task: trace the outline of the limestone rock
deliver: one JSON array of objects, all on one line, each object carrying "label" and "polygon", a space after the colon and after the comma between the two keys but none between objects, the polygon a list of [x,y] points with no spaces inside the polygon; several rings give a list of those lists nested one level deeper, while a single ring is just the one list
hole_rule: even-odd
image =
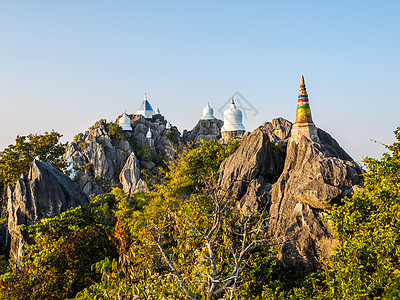
[{"label": "limestone rock", "polygon": [[18,180],[14,189],[8,187],[8,202],[7,206],[8,212],[8,230],[11,237],[10,244],[10,260],[15,263],[24,253],[26,243],[33,243],[32,239],[28,237],[27,230],[21,231],[18,226],[23,224],[29,226],[44,218],[50,218],[58,215],[69,208],[81,205],[86,205],[90,202],[87,197],[80,188],[75,185],[70,178],[54,168],[51,164],[36,160],[32,163],[29,173],[21,176]]},{"label": "limestone rock", "polygon": [[[78,184],[87,195],[95,195],[102,194],[109,191],[110,187],[119,187],[130,193],[134,192],[139,181],[141,190],[147,185],[140,178],[140,167],[151,169],[156,165],[155,159],[158,158],[158,163],[163,159],[167,161],[174,155],[173,148],[174,143],[171,139],[178,143],[180,139],[180,134],[174,127],[169,130],[166,129],[166,121],[163,116],[159,115],[155,116],[151,119],[147,119],[140,115],[127,115],[131,122],[132,131],[126,131],[118,138],[110,136],[107,129],[109,125],[104,121],[100,121],[83,134],[77,135],[75,141],[69,144],[70,155],[76,175],[76,179]],[[150,127],[152,134],[152,139],[145,138]],[[117,118],[116,125],[118,121],[121,116]]]},{"label": "limestone rock", "polygon": [[249,211],[249,209],[260,208],[266,205],[269,198],[266,194],[271,187],[270,184],[275,182],[281,173],[284,165],[284,160],[278,153],[271,149],[271,144],[269,141],[268,134],[262,128],[258,128],[254,132],[243,137],[237,150],[231,155],[221,164],[220,169],[219,184],[223,190],[231,189],[232,196],[238,200],[239,205],[245,213]]},{"label": "limestone rock", "polygon": [[277,146],[284,147],[286,147],[286,145],[291,135],[291,133],[292,123],[287,120],[283,118],[276,118],[271,121],[273,122],[268,122],[263,126],[260,127],[261,130],[265,131],[268,135],[270,141]]},{"label": "limestone rock", "polygon": [[344,196],[349,196],[362,185],[360,175],[363,171],[338,144],[333,138],[322,130],[317,130],[320,138],[320,143],[313,142],[303,136],[298,141],[290,140],[287,147],[287,154],[284,169],[279,179],[273,186],[271,192],[272,205],[270,211],[272,219],[270,223],[270,231],[274,237],[284,236],[288,239],[283,245],[280,255],[282,261],[286,267],[298,270],[316,270],[320,268],[320,262],[327,258],[337,243],[330,228],[329,221],[325,218],[335,203],[339,203]]},{"label": "limestone rock", "polygon": [[147,189],[144,182],[140,179],[140,169],[139,162],[136,157],[133,151],[128,158],[119,176],[120,181],[122,185],[123,189],[127,194],[131,194],[137,191],[144,191]]},{"label": "limestone rock", "polygon": [[223,125],[223,121],[218,119],[200,119],[195,127],[190,131],[184,131],[183,139],[187,142],[188,141],[192,141],[197,143],[203,140],[205,141],[214,140],[219,140],[221,137],[221,129]]}]

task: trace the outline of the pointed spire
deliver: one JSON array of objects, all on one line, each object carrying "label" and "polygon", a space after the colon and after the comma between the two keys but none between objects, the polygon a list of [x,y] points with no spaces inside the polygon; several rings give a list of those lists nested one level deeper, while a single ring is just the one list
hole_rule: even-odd
[{"label": "pointed spire", "polygon": [[144,100],[148,100],[147,95],[147,93],[145,93],[144,96]]},{"label": "pointed spire", "polygon": [[306,90],[304,77],[302,74],[301,80],[299,93],[298,98],[298,103],[295,123],[313,123],[311,115],[311,111],[310,109],[308,95]]},{"label": "pointed spire", "polygon": [[215,119],[215,118],[213,114],[213,110],[210,106],[208,102],[207,105],[203,110],[203,115],[201,119],[204,120],[206,120]]},{"label": "pointed spire", "polygon": [[307,94],[304,77],[302,74],[301,78],[300,87],[298,98],[298,102],[296,114],[296,120],[292,128],[292,132],[291,134],[293,138],[298,138],[304,135],[310,138],[311,140],[318,141],[318,137],[317,132],[315,125],[312,120],[311,111],[309,104],[308,94]]}]

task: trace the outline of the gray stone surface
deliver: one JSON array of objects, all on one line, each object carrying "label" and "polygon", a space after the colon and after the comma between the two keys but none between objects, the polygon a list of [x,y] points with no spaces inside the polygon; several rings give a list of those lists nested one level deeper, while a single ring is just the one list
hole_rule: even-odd
[{"label": "gray stone surface", "polygon": [[297,141],[290,140],[287,147],[287,154],[284,169],[279,179],[273,186],[271,192],[272,205],[270,209],[271,218],[270,231],[274,237],[285,236],[287,240],[282,247],[280,258],[286,267],[298,270],[318,270],[321,266],[322,261],[328,257],[338,242],[335,238],[327,219],[328,214],[335,203],[339,203],[344,196],[351,196],[355,189],[361,189],[362,183],[360,176],[363,171],[329,135],[319,130],[320,143],[315,143],[304,137]]},{"label": "gray stone surface", "polygon": [[221,128],[223,125],[223,121],[218,119],[214,119],[204,120],[200,119],[194,128],[190,131],[185,130],[183,134],[183,138],[185,142],[192,141],[198,143],[202,141],[217,140],[221,139]]},{"label": "gray stone surface", "polygon": [[21,176],[18,180],[14,189],[8,187],[8,202],[7,206],[8,214],[8,229],[10,236],[10,260],[15,263],[24,254],[26,243],[34,242],[29,238],[26,230],[21,231],[18,226],[21,225],[31,225],[44,218],[50,218],[58,215],[69,208],[81,205],[83,206],[89,204],[89,199],[76,184],[74,184],[70,178],[54,168],[51,164],[36,160],[35,159],[30,168],[29,173]]},{"label": "gray stone surface", "polygon": [[[140,115],[127,115],[131,120],[132,131],[123,132],[123,139],[117,139],[110,137],[107,132],[106,122],[102,121],[96,122],[96,124],[83,134],[79,134],[73,143],[72,141],[68,147],[73,165],[76,171],[77,183],[87,195],[97,195],[107,192],[112,187],[118,187],[123,188],[125,192],[133,193],[133,192],[146,189],[146,184],[140,177],[140,168],[153,169],[156,165],[155,158],[158,157],[158,163],[163,160],[168,161],[174,156],[173,143],[170,138],[180,139],[180,134],[176,129],[166,130],[166,120],[160,115],[151,119],[147,119]],[[152,139],[150,140],[145,137],[150,127],[152,134]],[[117,117],[116,124],[121,116]],[[139,154],[142,154],[141,160]]]},{"label": "gray stone surface", "polygon": [[268,135],[263,128],[257,128],[254,132],[243,137],[237,150],[231,155],[221,164],[220,168],[219,185],[224,190],[231,189],[231,195],[237,200],[239,205],[244,213],[249,212],[249,209],[260,208],[268,204],[270,198],[267,193],[271,188],[271,184],[276,181],[283,169],[284,163],[284,159],[275,151],[271,149],[271,144],[269,141]]},{"label": "gray stone surface", "polygon": [[256,129],[253,133],[244,135],[239,148],[223,162],[220,168],[219,183],[222,189],[227,189],[232,183],[232,196],[236,199],[238,207],[246,214],[254,210],[267,209],[270,213],[269,231],[273,237],[287,237],[279,256],[286,268],[300,270],[318,270],[322,261],[328,257],[338,242],[333,235],[327,217],[335,203],[339,203],[342,198],[346,196],[351,197],[355,190],[363,190],[360,175],[363,171],[328,133],[318,129],[319,143],[313,142],[304,137],[297,142],[290,141],[290,131],[292,124],[283,118],[278,118]]},{"label": "gray stone surface", "polygon": [[147,190],[145,184],[140,177],[140,169],[139,162],[136,157],[134,153],[132,152],[126,161],[124,166],[119,176],[119,179],[122,185],[123,190],[128,194],[131,194],[137,191],[142,191],[142,192]]}]

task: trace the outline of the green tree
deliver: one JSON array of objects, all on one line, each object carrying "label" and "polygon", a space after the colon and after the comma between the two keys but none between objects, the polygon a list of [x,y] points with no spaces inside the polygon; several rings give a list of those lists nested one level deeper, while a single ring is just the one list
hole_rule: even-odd
[{"label": "green tree", "polygon": [[36,157],[42,161],[49,162],[60,170],[65,170],[66,164],[62,157],[66,150],[66,144],[64,144],[59,141],[62,135],[57,132],[54,131],[50,132],[46,132],[43,134],[32,134],[25,136],[17,136],[15,143],[15,145],[12,144],[0,152],[0,183],[1,195],[0,200],[4,200],[5,192],[8,185],[15,185],[16,181],[21,173],[28,172],[33,159]]},{"label": "green tree", "polygon": [[326,297],[338,299],[364,299],[368,298],[381,299],[400,299],[400,293],[400,166],[400,126],[395,132],[397,140],[394,144],[386,147],[391,153],[385,153],[381,159],[377,160],[369,158],[366,162],[369,171],[364,176],[365,193],[358,192],[350,199],[345,199],[344,204],[333,209],[331,218],[336,232],[341,242],[331,257],[326,269],[326,283],[328,288]]},{"label": "green tree", "polygon": [[[214,185],[213,176],[217,177],[220,164],[237,146],[237,142],[227,145],[221,145],[215,142],[207,142],[195,150],[186,149],[166,174],[164,183],[149,192],[134,194],[132,199],[125,198],[118,202],[116,214],[117,220],[115,235],[120,244],[118,261],[106,259],[96,264],[96,268],[103,273],[103,280],[79,293],[76,299],[131,299],[137,297],[145,299],[233,299],[238,286],[242,284],[242,279],[249,270],[249,262],[259,247],[276,243],[266,235],[265,226],[266,214],[256,214],[244,217],[236,208],[234,201],[230,199]],[[264,251],[265,255],[270,255],[271,251]]]},{"label": "green tree", "polygon": [[24,268],[14,270],[0,276],[0,299],[65,299],[73,297],[81,290],[101,280],[101,274],[92,269],[93,264],[107,257],[113,258],[117,257],[117,250],[116,241],[113,236],[113,227],[109,225],[115,223],[112,209],[116,199],[113,194],[103,197],[99,197],[93,200],[88,208],[75,207],[54,218],[41,220],[29,228],[34,234],[36,244],[28,247],[28,253],[24,258]]}]

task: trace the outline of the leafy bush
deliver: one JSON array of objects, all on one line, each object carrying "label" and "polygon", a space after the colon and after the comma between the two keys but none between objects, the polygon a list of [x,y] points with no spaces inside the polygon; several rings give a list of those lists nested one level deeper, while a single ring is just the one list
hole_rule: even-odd
[{"label": "leafy bush", "polygon": [[377,160],[369,158],[365,160],[369,171],[364,177],[364,182],[366,193],[357,192],[351,199],[344,199],[344,205],[334,207],[331,218],[335,231],[342,242],[331,257],[326,270],[326,282],[328,286],[327,297],[334,297],[344,299],[379,298],[390,298],[398,292],[400,277],[400,163],[400,126],[395,132],[397,140],[393,145],[385,147],[392,153],[385,153],[381,159]]},{"label": "leafy bush", "polygon": [[25,258],[25,268],[21,270],[17,269],[11,272],[0,275],[0,299],[65,299],[73,297],[81,290],[101,280],[101,274],[92,268],[93,264],[107,257],[113,258],[117,257],[116,241],[113,237],[113,227],[109,226],[115,222],[112,210],[113,204],[109,197],[98,197],[92,201],[89,208],[75,207],[52,219],[42,219],[36,224],[30,227],[30,231],[34,233],[36,244],[28,248],[28,254]]},{"label": "leafy bush", "polygon": [[106,127],[107,129],[107,133],[112,140],[117,141],[121,140],[124,138],[122,128],[118,125],[114,123],[107,123]]}]

